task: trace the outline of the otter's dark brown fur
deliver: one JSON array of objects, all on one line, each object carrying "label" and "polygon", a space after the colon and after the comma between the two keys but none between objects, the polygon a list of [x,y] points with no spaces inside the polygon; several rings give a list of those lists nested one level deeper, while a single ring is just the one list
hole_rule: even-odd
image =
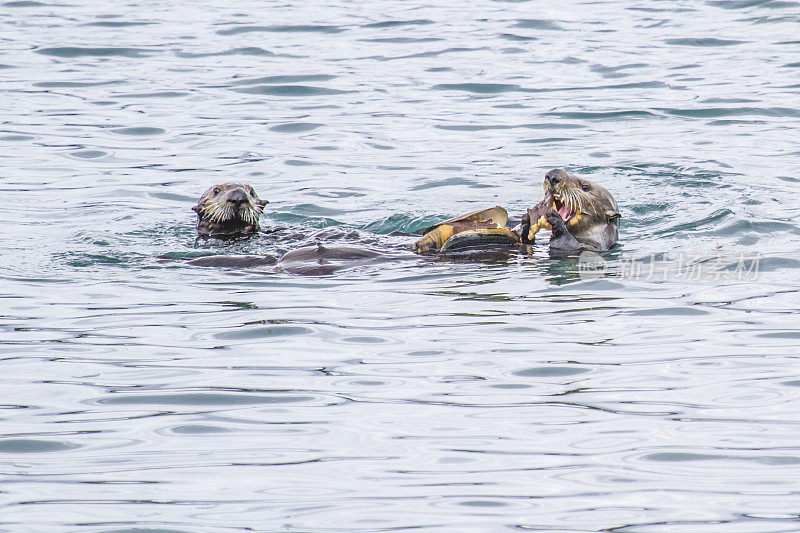
[{"label": "otter's dark brown fur", "polygon": [[202,195],[197,205],[191,209],[198,214],[197,231],[199,236],[225,239],[253,235],[260,230],[259,219],[264,207],[268,202],[259,198],[251,185],[239,183],[222,183],[211,187]]}]

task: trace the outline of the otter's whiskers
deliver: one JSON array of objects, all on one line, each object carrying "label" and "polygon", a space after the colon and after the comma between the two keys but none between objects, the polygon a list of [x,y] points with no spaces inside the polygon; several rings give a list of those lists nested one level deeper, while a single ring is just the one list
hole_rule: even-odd
[{"label": "otter's whiskers", "polygon": [[202,217],[214,223],[221,223],[229,220],[233,218],[235,213],[233,207],[228,204],[218,204],[207,204],[202,206],[201,211]]},{"label": "otter's whiskers", "polygon": [[223,223],[236,218],[248,224],[256,225],[263,210],[264,209],[249,202],[245,205],[241,206],[238,210],[232,205],[227,203],[221,204],[215,203],[203,205],[201,209],[201,215],[208,220],[215,223]]}]

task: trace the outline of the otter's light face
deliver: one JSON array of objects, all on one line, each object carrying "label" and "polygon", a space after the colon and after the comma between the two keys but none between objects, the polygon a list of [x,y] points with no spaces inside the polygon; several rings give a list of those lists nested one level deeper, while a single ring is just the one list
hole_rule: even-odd
[{"label": "otter's light face", "polygon": [[209,187],[201,197],[197,205],[192,208],[198,215],[198,230],[201,234],[210,236],[244,234],[255,233],[259,228],[259,219],[264,207],[268,202],[259,198],[251,185],[238,183],[223,183]]},{"label": "otter's light face", "polygon": [[601,222],[618,225],[619,215],[616,202],[608,191],[601,186],[586,179],[575,176],[560,169],[550,170],[545,176],[544,185],[545,198],[552,203],[551,208],[557,212],[568,226],[575,226],[592,221],[596,223]]}]

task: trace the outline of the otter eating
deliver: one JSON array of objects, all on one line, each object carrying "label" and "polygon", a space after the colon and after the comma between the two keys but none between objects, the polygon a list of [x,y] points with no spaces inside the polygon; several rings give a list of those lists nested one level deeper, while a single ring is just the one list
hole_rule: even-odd
[{"label": "otter eating", "polygon": [[[533,243],[534,235],[541,229],[553,230],[553,241],[551,247],[577,250],[582,249],[600,252],[609,250],[617,242],[620,216],[616,202],[610,193],[603,187],[584,178],[579,178],[560,169],[554,169],[545,174],[544,187],[544,199],[532,209],[528,209],[522,220],[522,242]],[[556,223],[555,229],[552,222]]]},{"label": "otter eating", "polygon": [[203,193],[197,205],[191,209],[198,214],[197,231],[199,236],[225,239],[252,235],[259,231],[259,219],[264,207],[268,202],[260,199],[250,185],[237,183],[223,183],[211,187]]},{"label": "otter eating", "polygon": [[617,242],[620,216],[616,202],[606,189],[586,179],[569,174],[559,169],[553,169],[545,175],[544,188],[544,199],[522,216],[521,233],[505,228],[508,218],[506,210],[499,206],[456,217],[423,230],[423,237],[413,245],[413,250],[419,254],[448,252],[468,248],[480,248],[489,249],[499,247],[512,248],[520,244],[533,244],[535,234],[541,229],[551,230],[550,249],[560,253],[587,250],[598,252],[607,251]]}]

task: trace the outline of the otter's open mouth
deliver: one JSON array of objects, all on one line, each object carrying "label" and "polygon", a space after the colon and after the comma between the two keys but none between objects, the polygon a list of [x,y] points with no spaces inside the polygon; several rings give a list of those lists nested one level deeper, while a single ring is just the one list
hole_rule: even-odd
[{"label": "otter's open mouth", "polygon": [[553,196],[553,200],[552,207],[557,212],[564,222],[567,222],[573,218],[578,212],[576,208],[567,201],[563,201],[560,197]]}]

